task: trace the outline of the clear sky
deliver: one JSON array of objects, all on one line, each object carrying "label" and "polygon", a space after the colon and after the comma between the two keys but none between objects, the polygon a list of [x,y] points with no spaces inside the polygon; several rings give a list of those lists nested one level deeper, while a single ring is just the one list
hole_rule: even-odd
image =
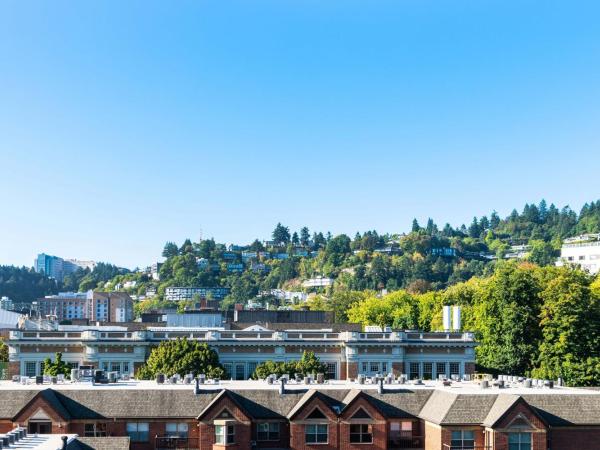
[{"label": "clear sky", "polygon": [[276,0],[268,1],[43,1],[3,0],[0,5],[0,264],[32,265],[37,252],[117,263],[126,267],[145,266],[158,259],[164,242],[209,236],[226,243],[268,238],[278,220],[294,230],[300,227],[353,235],[357,231],[399,232],[408,230],[413,217],[458,225],[495,209],[503,216],[529,202],[546,201],[579,209],[584,202],[600,198],[600,2],[415,0],[371,1]]}]

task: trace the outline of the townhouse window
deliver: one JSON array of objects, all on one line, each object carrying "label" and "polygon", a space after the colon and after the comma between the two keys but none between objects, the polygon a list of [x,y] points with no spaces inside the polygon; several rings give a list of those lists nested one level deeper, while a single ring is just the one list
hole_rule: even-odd
[{"label": "townhouse window", "polygon": [[372,433],[371,426],[367,424],[350,424],[350,443],[372,443]]},{"label": "townhouse window", "polygon": [[278,441],[280,436],[280,422],[264,422],[257,424],[257,441]]},{"label": "townhouse window", "polygon": [[328,424],[310,424],[305,426],[305,442],[308,444],[326,444],[328,441]]},{"label": "townhouse window", "polygon": [[381,365],[381,372],[382,374],[386,374],[388,369],[387,366],[387,362],[382,362]]},{"label": "townhouse window", "polygon": [[362,373],[364,374],[368,373],[368,363],[366,362],[362,362],[361,367],[362,365]]},{"label": "townhouse window", "polygon": [[132,442],[149,442],[149,424],[141,422],[128,422],[126,426],[127,434],[130,438]]},{"label": "townhouse window", "polygon": [[112,362],[111,365],[111,371],[116,372],[121,372],[121,364],[118,362]]},{"label": "townhouse window", "polygon": [[527,432],[512,432],[508,434],[509,450],[531,450],[532,446],[531,445],[531,433]]},{"label": "townhouse window", "polygon": [[167,423],[165,427],[165,431],[167,436],[171,437],[186,438],[188,437],[188,423]]},{"label": "townhouse window", "polygon": [[129,362],[124,362],[122,363],[123,367],[122,372],[125,374],[129,374]]},{"label": "townhouse window", "polygon": [[106,423],[86,423],[84,426],[84,437],[107,437],[106,428]]},{"label": "townhouse window", "polygon": [[378,373],[379,371],[379,363],[377,362],[371,362],[371,372],[374,373]]},{"label": "townhouse window", "polygon": [[474,437],[474,431],[470,430],[459,430],[457,431],[452,431],[451,438],[451,450],[471,450],[475,448]]},{"label": "townhouse window", "polygon": [[215,443],[223,445],[231,444],[235,443],[235,425],[215,425]]}]

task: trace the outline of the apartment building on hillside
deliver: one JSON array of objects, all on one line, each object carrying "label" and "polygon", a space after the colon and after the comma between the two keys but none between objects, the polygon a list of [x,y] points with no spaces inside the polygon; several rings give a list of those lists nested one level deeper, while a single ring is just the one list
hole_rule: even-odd
[{"label": "apartment building on hillside", "polygon": [[559,266],[566,265],[578,266],[592,274],[596,274],[600,272],[600,234],[587,234],[565,239],[561,249],[561,255],[556,264]]},{"label": "apartment building on hillside", "polygon": [[133,320],[133,300],[127,293],[121,292],[100,292],[91,290],[86,293],[74,293],[70,292],[44,297],[37,300],[38,303],[39,313],[42,318],[49,317],[55,317],[58,321],[80,319],[88,319],[92,321],[107,322],[129,322]]}]

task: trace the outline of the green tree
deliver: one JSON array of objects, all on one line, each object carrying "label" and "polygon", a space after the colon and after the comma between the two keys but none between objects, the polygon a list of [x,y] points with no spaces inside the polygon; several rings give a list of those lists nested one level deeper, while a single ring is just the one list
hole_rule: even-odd
[{"label": "green tree", "polygon": [[145,364],[138,370],[137,377],[140,379],[151,379],[160,373],[169,376],[176,374],[183,376],[189,373],[196,375],[205,374],[212,378],[219,378],[223,376],[224,372],[219,360],[217,353],[205,343],[184,339],[177,339],[177,340],[161,342],[160,345],[152,350]]},{"label": "green tree", "polygon": [[375,297],[370,297],[352,305],[348,311],[348,317],[351,322],[360,323],[365,326],[370,325],[377,325],[382,327],[389,326],[398,329],[415,329],[418,325],[418,307],[414,298],[405,291],[397,291],[386,295],[381,298]]},{"label": "green tree", "polygon": [[252,378],[258,379],[256,378],[264,379],[274,373],[278,378],[287,373],[291,378],[297,373],[305,375],[311,374],[326,373],[327,369],[326,365],[320,361],[318,357],[312,352],[308,351],[304,351],[300,360],[296,361],[276,362],[270,360],[260,364],[256,368]]},{"label": "green tree", "polygon": [[413,232],[417,232],[421,230],[421,228],[416,218],[414,218],[412,222],[411,231]]},{"label": "green tree", "polygon": [[[598,362],[587,358],[598,356],[600,349],[600,298],[595,295],[590,288],[593,278],[581,270],[562,267],[552,269],[553,275],[548,281],[545,288],[540,295],[543,300],[543,304],[540,316],[541,320],[542,336],[538,359],[539,365],[533,372],[535,376],[546,378],[556,378],[561,376],[570,384],[580,382],[588,376],[590,372],[595,373]],[[600,379],[595,378],[594,383],[598,383]]]},{"label": "green tree", "polygon": [[8,352],[8,347],[5,343],[0,340],[0,362],[8,362],[9,353]]},{"label": "green tree", "polygon": [[179,255],[179,250],[177,246],[174,242],[167,242],[164,247],[162,254],[163,257],[168,258]]},{"label": "green tree", "polygon": [[300,231],[300,244],[305,247],[307,247],[309,243],[310,239],[310,235],[309,230],[307,227],[303,227]]},{"label": "green tree", "polygon": [[44,360],[44,374],[46,375],[55,376],[59,374],[63,374],[69,376],[70,374],[71,367],[66,363],[62,360],[62,353],[58,352],[55,355],[55,360],[51,361],[49,357]]},{"label": "green tree", "polygon": [[556,259],[555,251],[551,243],[542,240],[538,239],[529,241],[529,245],[532,246],[527,259],[541,266],[553,265]]},{"label": "green tree", "polygon": [[478,364],[507,373],[524,374],[532,370],[540,339],[539,316],[541,304],[539,295],[542,287],[536,267],[529,264],[508,263],[499,266],[493,276],[478,286],[474,296],[474,306],[477,319],[473,324],[479,336],[480,344],[476,351]]},{"label": "green tree", "polygon": [[289,228],[285,227],[280,223],[278,223],[275,228],[272,234],[272,238],[276,245],[286,244],[290,242],[290,235]]}]

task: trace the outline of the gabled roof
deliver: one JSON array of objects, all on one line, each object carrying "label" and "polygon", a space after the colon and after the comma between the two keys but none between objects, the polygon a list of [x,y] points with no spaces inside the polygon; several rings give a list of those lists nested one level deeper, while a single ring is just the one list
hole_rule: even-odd
[{"label": "gabled roof", "polygon": [[215,396],[211,402],[207,404],[197,417],[199,419],[205,416],[214,405],[225,396],[232,400],[248,417],[256,419],[284,419],[292,408],[299,402],[306,392],[305,390],[299,391],[287,392],[282,395],[277,392],[266,390],[250,390],[239,393],[231,390],[224,389]]},{"label": "gabled roof", "polygon": [[349,390],[343,390],[327,391],[327,394],[321,391],[315,389],[311,389],[305,393],[302,397],[287,414],[287,418],[291,419],[307,404],[314,399],[320,399],[334,414],[339,415],[344,406],[343,400],[348,394]]},{"label": "gabled roof", "polygon": [[437,390],[435,390],[418,415],[424,419],[437,424],[481,424],[486,418],[496,399],[497,395],[469,394],[459,394]]},{"label": "gabled roof", "polygon": [[483,422],[483,425],[487,427],[493,427],[512,407],[520,398],[518,395],[513,395],[507,394],[505,395],[498,395],[495,401]]},{"label": "gabled roof", "polygon": [[130,446],[130,438],[128,437],[78,437],[68,444],[67,450],[129,450]]},{"label": "gabled roof", "polygon": [[27,403],[26,403],[11,417],[14,419],[20,415],[22,411],[31,405],[39,399],[41,399],[58,415],[65,420],[68,420],[72,418],[71,414],[60,401],[60,394],[53,390],[49,388],[37,392],[37,395],[32,396]]},{"label": "gabled roof", "polygon": [[589,425],[600,425],[600,395],[596,394],[562,395],[527,394],[521,396],[533,410],[550,426]]}]

